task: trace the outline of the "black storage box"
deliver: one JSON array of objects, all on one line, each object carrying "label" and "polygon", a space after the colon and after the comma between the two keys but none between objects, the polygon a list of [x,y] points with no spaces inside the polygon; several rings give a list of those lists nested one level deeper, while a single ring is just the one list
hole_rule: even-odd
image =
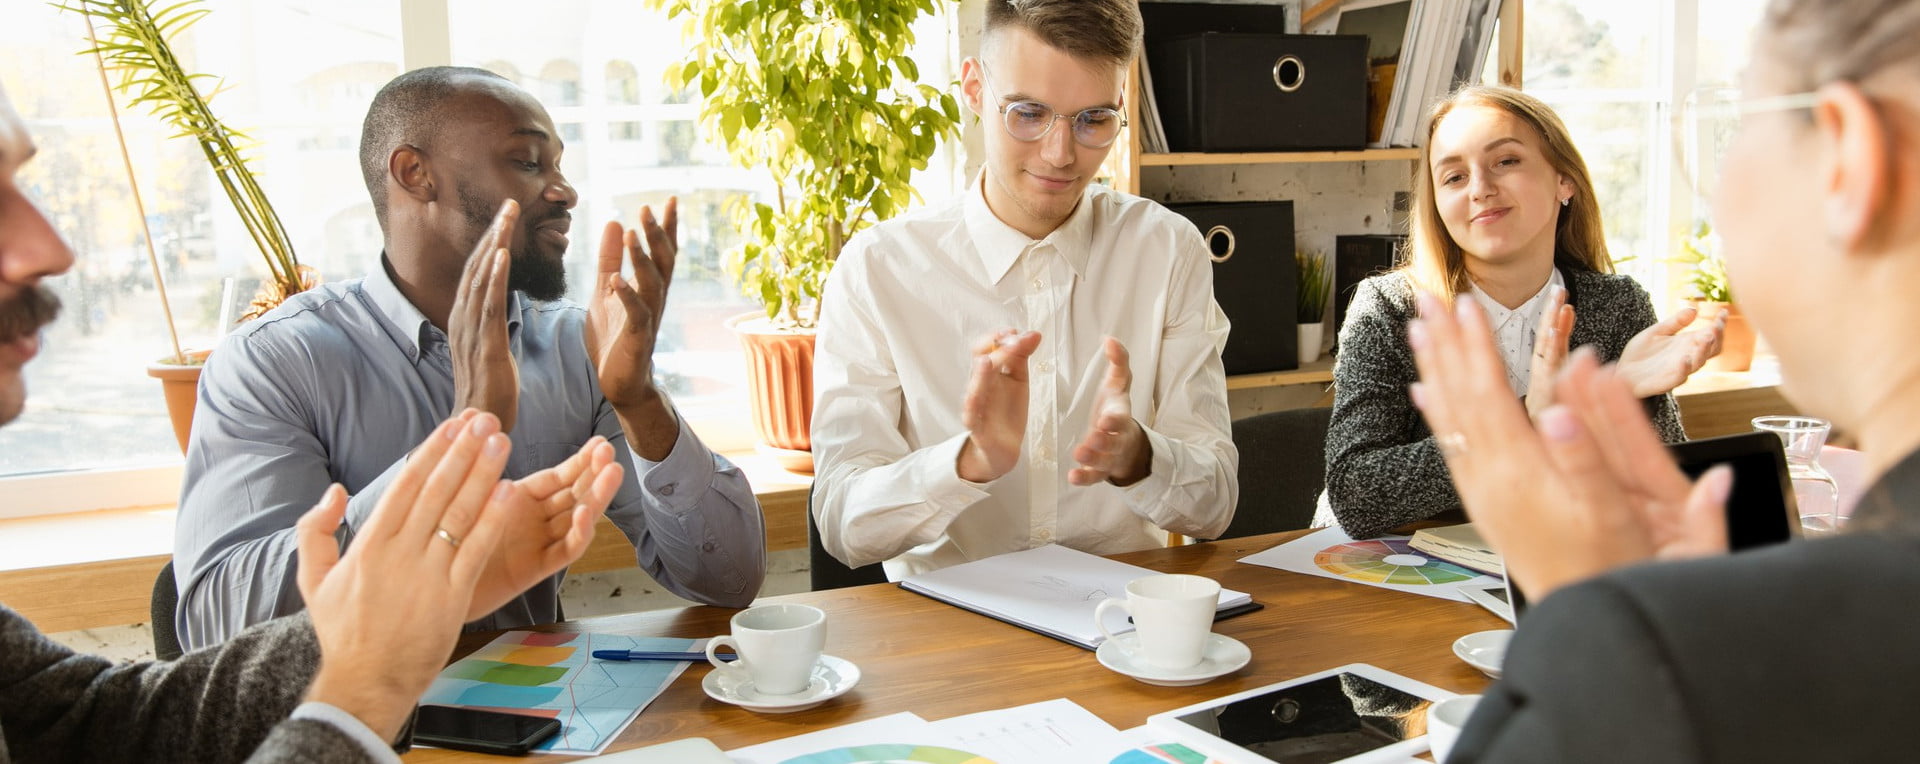
[{"label": "black storage box", "polygon": [[1296,319],[1297,285],[1292,201],[1267,202],[1174,204],[1167,207],[1192,221],[1207,242],[1214,259],[1213,274],[1215,298],[1233,326],[1222,358],[1228,375],[1290,370],[1298,367]]},{"label": "black storage box", "polygon": [[1148,43],[1148,59],[1155,97],[1170,148],[1173,152],[1234,152],[1362,149],[1367,140],[1368,38],[1356,35],[1299,35],[1208,32],[1167,38]]},{"label": "black storage box", "polygon": [[1335,256],[1333,264],[1334,276],[1335,324],[1336,340],[1334,353],[1338,351],[1337,334],[1344,325],[1348,307],[1360,282],[1371,276],[1389,271],[1399,266],[1401,254],[1406,242],[1405,235],[1344,235],[1336,237]]}]

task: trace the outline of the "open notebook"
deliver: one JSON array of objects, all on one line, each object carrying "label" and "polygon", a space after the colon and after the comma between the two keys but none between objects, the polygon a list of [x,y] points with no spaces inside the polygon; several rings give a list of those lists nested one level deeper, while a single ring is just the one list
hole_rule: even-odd
[{"label": "open notebook", "polygon": [[[906,578],[899,583],[903,588],[1088,649],[1095,649],[1104,639],[1094,620],[1094,610],[1106,597],[1124,598],[1127,582],[1159,572],[1053,544],[978,560]],[[1216,619],[1258,609],[1247,593],[1222,588]],[[1119,613],[1110,613],[1109,628],[1117,634],[1130,630]]]}]

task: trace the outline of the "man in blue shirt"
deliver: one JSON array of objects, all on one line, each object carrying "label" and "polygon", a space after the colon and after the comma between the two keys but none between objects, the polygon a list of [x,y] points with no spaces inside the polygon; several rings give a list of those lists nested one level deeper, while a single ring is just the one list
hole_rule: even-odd
[{"label": "man in blue shirt", "polygon": [[[597,434],[612,443],[631,473],[605,514],[635,543],[639,564],[670,591],[698,602],[739,607],[750,603],[764,577],[764,534],[759,508],[742,473],[699,442],[652,380],[650,360],[676,252],[676,208],[670,200],[659,221],[643,207],[640,233],[609,223],[600,247],[598,279],[587,309],[561,299],[571,214],[578,197],[560,171],[561,140],[548,114],[530,95],[498,75],[475,68],[435,67],[406,73],[383,88],[370,107],[362,137],[361,165],[386,240],[380,265],[365,277],[308,290],[233,332],[210,357],[202,376],[178,519],[175,557],[180,593],[176,628],[188,650],[220,642],[247,626],[301,608],[295,573],[294,521],[334,481],[352,494],[342,541],[349,541],[415,444],[448,414],[472,407],[496,415],[514,444],[505,477],[540,482]],[[501,629],[561,619],[557,592],[564,570],[468,628]],[[518,550],[511,534],[499,553],[508,561],[538,556],[530,532]],[[622,276],[622,259],[632,262],[634,276]]]}]

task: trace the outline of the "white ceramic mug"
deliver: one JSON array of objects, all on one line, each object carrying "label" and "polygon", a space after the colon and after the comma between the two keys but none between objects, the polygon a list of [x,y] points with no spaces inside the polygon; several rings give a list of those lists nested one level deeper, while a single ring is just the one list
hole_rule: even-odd
[{"label": "white ceramic mug", "polygon": [[[826,634],[825,612],[818,608],[797,604],[773,604],[754,607],[738,612],[730,621],[731,633],[715,637],[708,641],[706,651],[708,661],[717,668],[744,666],[756,691],[769,695],[791,695],[805,691],[810,686],[813,670],[822,653]],[[731,662],[720,661],[715,653],[723,646],[733,646],[739,658]]]},{"label": "white ceramic mug", "polygon": [[1115,637],[1106,624],[1105,615],[1110,608],[1119,607],[1131,617],[1139,640],[1141,659],[1150,666],[1163,669],[1184,669],[1200,664],[1217,605],[1221,587],[1215,580],[1200,576],[1181,574],[1162,574],[1135,579],[1127,584],[1126,599],[1110,598],[1103,601],[1095,608],[1095,619],[1102,633],[1110,640]]},{"label": "white ceramic mug", "polygon": [[1443,764],[1451,752],[1463,728],[1481,697],[1480,695],[1463,695],[1436,702],[1427,712],[1427,732],[1434,761]]}]

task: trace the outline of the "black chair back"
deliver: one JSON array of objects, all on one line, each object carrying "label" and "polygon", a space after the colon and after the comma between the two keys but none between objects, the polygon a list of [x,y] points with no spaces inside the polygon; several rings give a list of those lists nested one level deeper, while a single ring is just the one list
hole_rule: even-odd
[{"label": "black chair back", "polygon": [[807,520],[810,566],[809,570],[810,586],[813,591],[819,591],[886,582],[887,578],[883,566],[877,563],[854,568],[848,566],[827,552],[823,547],[812,511],[812,493],[810,489],[808,499]]},{"label": "black chair back", "polygon": [[1235,538],[1311,527],[1318,497],[1325,485],[1325,441],[1332,410],[1326,406],[1264,413],[1232,422],[1232,438],[1239,451],[1239,496],[1234,518],[1220,538]]},{"label": "black chair back", "polygon": [[183,651],[175,629],[175,620],[178,598],[173,562],[169,561],[160,571],[154,584],[150,599],[150,618],[156,658],[162,661],[174,660],[182,656]]}]

